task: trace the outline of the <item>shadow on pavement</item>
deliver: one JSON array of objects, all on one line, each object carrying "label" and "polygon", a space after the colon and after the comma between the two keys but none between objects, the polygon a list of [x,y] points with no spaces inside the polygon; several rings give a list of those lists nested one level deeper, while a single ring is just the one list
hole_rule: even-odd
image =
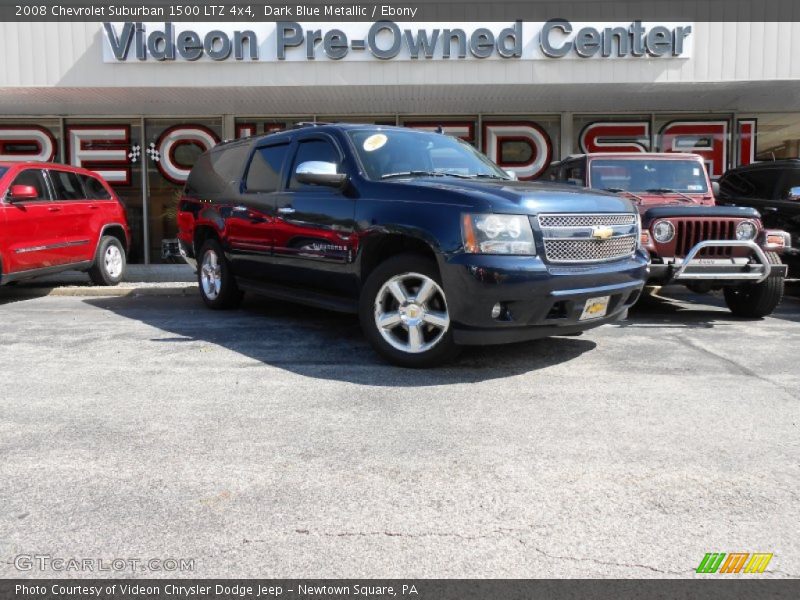
[{"label": "shadow on pavement", "polygon": [[527,373],[572,360],[597,347],[593,341],[574,338],[552,338],[510,345],[467,348],[453,363],[436,369],[416,370],[394,367],[382,361],[365,341],[356,317],[248,296],[242,308],[234,311],[211,311],[196,297],[91,298],[83,301],[87,304],[148,325],[164,333],[150,338],[155,352],[163,352],[169,344],[203,341],[223,347],[266,364],[306,376],[375,386],[426,386],[477,382]]},{"label": "shadow on pavement", "polygon": [[[728,309],[720,292],[701,294],[691,293],[679,288],[677,292],[668,288],[657,295],[644,295],[630,311],[628,320],[619,323],[618,327],[650,327],[657,326],[663,328],[712,328],[719,323],[760,323],[763,319],[751,319],[734,316]],[[800,322],[800,303],[787,293],[771,318]]]},{"label": "shadow on pavement", "polygon": [[0,287],[0,306],[26,300],[45,297],[49,295],[55,287],[51,286],[24,287],[20,285],[8,284]]}]

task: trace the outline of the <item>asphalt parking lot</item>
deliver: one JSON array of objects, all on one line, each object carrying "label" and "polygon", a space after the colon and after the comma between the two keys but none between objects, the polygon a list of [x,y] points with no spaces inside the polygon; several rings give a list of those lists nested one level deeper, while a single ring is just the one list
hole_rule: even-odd
[{"label": "asphalt parking lot", "polygon": [[2,299],[0,294],[0,483],[0,577],[91,576],[92,572],[18,571],[13,564],[20,553],[67,558],[194,558],[197,577],[689,577],[707,552],[773,552],[766,577],[800,577],[800,370],[800,300],[788,298],[774,317],[754,322],[732,318],[717,297],[650,299],[633,311],[628,321],[575,337],[467,351],[452,367],[429,371],[402,370],[380,363],[362,338],[355,318],[251,298],[239,312],[212,313],[194,296]]}]

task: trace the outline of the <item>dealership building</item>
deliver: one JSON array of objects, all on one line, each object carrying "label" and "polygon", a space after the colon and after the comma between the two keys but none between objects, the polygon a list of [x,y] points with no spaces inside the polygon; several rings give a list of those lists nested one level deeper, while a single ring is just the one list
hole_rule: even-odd
[{"label": "dealership building", "polygon": [[583,151],[685,151],[701,153],[715,179],[733,166],[760,160],[800,156],[800,22],[603,21],[409,22],[178,22],[165,17],[146,21],[0,23],[4,51],[0,60],[0,161],[53,160],[90,168],[104,175],[125,202],[134,234],[131,262],[166,261],[176,232],[175,213],[182,186],[197,155],[222,140],[268,132],[306,121],[349,121],[437,129],[465,138],[522,179],[537,179],[552,161]]}]

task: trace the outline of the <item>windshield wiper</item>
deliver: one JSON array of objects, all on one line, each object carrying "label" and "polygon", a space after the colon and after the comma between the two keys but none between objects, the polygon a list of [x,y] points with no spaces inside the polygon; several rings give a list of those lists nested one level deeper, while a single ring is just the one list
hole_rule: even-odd
[{"label": "windshield wiper", "polygon": [[614,193],[620,193],[625,191],[625,190],[621,188],[609,187],[608,188],[604,188],[604,191],[606,191]]},{"label": "windshield wiper", "polygon": [[380,179],[386,179],[395,177],[410,176],[427,176],[440,177],[449,176],[461,178],[469,178],[469,176],[460,174],[445,172],[440,172],[421,170],[413,170],[409,171],[406,171],[390,173],[382,175]]},{"label": "windshield wiper", "polygon": [[510,178],[504,177],[494,174],[478,173],[470,174],[464,177],[475,178],[497,179],[500,180],[510,180]]},{"label": "windshield wiper", "polygon": [[695,202],[695,200],[690,196],[686,194],[676,190],[669,188],[655,188],[651,189],[647,189],[646,192],[653,193],[663,193],[661,194],[669,193],[676,194],[681,196],[691,202]]}]

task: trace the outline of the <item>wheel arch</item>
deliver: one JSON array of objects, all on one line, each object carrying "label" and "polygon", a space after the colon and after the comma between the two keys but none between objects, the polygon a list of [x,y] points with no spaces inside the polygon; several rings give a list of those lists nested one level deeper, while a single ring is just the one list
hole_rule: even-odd
[{"label": "wheel arch", "polygon": [[99,235],[95,249],[93,261],[93,265],[96,258],[98,249],[103,238],[108,236],[116,238],[122,246],[126,255],[128,254],[130,249],[126,232],[124,225],[117,223],[110,223],[103,226]]},{"label": "wheel arch", "polygon": [[406,253],[418,254],[431,259],[439,266],[438,253],[434,244],[420,236],[402,232],[393,232],[370,236],[364,242],[360,250],[360,259],[358,267],[359,279],[362,285],[376,268],[388,259],[399,254]]},{"label": "wheel arch", "polygon": [[194,227],[193,238],[193,249],[195,257],[199,260],[199,252],[205,242],[209,239],[214,239],[222,243],[222,237],[216,227],[209,223],[204,223]]}]

